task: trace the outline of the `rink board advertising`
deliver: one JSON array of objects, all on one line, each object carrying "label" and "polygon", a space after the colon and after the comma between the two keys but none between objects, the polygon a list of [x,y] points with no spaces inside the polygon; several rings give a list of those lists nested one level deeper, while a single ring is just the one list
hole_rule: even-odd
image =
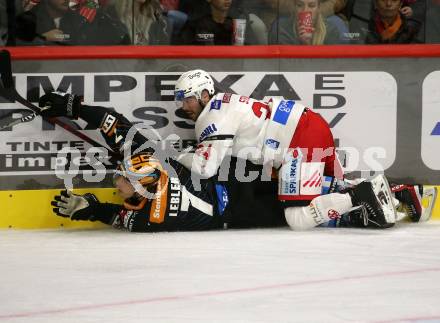
[{"label": "rink board advertising", "polygon": [[[282,59],[278,60],[252,59],[236,59],[232,64],[225,60],[144,59],[108,60],[70,60],[67,64],[57,60],[31,61],[14,61],[14,74],[17,91],[31,102],[37,102],[43,91],[60,90],[82,95],[86,104],[113,107],[139,126],[146,136],[156,138],[179,150],[195,143],[194,125],[173,102],[173,85],[183,70],[202,68],[213,74],[218,91],[239,94],[265,100],[271,97],[282,97],[297,101],[321,114],[331,127],[345,169],[349,172],[385,172],[390,178],[400,182],[416,182],[426,184],[440,184],[440,153],[440,58],[427,59],[395,58],[373,59]],[[64,130],[47,123],[39,118],[1,131],[0,152],[0,190],[48,188],[62,187],[62,181],[54,174],[57,167],[72,162],[71,157],[60,158],[59,151],[73,149],[81,154],[77,158],[79,179],[75,183],[75,187],[87,187],[87,183],[80,178],[84,173],[97,171],[90,163],[90,157],[95,158],[110,172],[115,166],[108,156],[90,153],[90,145]],[[20,104],[0,99],[0,114],[14,113],[17,118],[23,116],[23,108]],[[81,121],[74,121],[73,125],[95,140],[104,143],[99,133]]]}]

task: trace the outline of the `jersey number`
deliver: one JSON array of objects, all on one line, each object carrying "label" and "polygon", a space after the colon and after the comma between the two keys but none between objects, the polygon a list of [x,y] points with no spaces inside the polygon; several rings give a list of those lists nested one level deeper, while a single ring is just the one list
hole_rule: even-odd
[{"label": "jersey number", "polygon": [[264,103],[256,101],[252,105],[252,109],[255,115],[260,119],[263,112],[264,111],[266,111],[266,114],[265,119],[269,119],[271,114],[271,113],[270,109],[268,105]]},{"label": "jersey number", "polygon": [[213,214],[213,205],[210,204],[204,201],[198,197],[189,192],[185,187],[182,187],[182,194],[181,211],[188,211],[190,205],[194,207],[196,209],[210,216],[214,215]]}]

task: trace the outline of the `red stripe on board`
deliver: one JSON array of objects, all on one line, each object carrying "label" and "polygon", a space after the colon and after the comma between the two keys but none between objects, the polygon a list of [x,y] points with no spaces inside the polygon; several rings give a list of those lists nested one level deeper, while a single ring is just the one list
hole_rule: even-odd
[{"label": "red stripe on board", "polygon": [[46,59],[122,59],[157,58],[167,59],[176,58],[238,58],[351,58],[396,57],[440,57],[440,44],[419,45],[332,45],[310,46],[277,45],[263,46],[80,46],[64,47],[50,46],[4,47],[0,49],[7,49],[11,52],[12,58],[17,60]]}]

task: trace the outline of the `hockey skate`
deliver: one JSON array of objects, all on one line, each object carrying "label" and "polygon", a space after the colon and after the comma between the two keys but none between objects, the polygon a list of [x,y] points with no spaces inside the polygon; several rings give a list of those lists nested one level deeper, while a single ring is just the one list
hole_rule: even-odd
[{"label": "hockey skate", "polygon": [[396,211],[393,203],[391,191],[387,180],[384,175],[378,175],[371,180],[362,182],[355,187],[349,190],[348,192],[352,200],[353,206],[358,207],[358,208],[350,212],[345,219],[348,223],[349,226],[380,228],[387,228],[393,226],[396,221]]},{"label": "hockey skate", "polygon": [[393,197],[388,181],[384,175],[380,174],[372,179],[371,182],[375,193],[382,207],[383,213],[384,211],[385,218],[388,223],[395,223],[397,216],[395,206],[393,202]]},{"label": "hockey skate", "polygon": [[[423,222],[428,221],[431,217],[433,209],[437,196],[437,189],[434,187],[426,187],[426,188],[421,185],[396,185],[391,188],[396,198],[399,202],[398,211],[402,212],[409,217],[412,222]],[[422,204],[424,199],[427,203],[426,207]]]}]

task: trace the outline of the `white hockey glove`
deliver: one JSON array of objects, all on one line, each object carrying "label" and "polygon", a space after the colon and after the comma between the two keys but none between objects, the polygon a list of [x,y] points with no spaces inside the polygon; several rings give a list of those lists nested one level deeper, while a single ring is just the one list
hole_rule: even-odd
[{"label": "white hockey glove", "polygon": [[70,191],[65,190],[60,193],[60,195],[55,195],[54,199],[51,203],[51,205],[57,207],[52,210],[56,215],[64,217],[68,217],[72,220],[92,220],[96,212],[96,208],[100,203],[94,194],[88,193],[82,196],[74,194]]}]

